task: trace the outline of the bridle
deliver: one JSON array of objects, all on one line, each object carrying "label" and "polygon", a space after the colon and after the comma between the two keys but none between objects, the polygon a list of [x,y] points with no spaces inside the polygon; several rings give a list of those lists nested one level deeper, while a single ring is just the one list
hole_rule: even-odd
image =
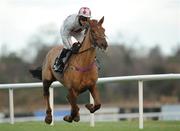
[{"label": "bridle", "polygon": [[[91,47],[90,47],[86,49],[76,53],[77,54],[81,54],[88,51],[92,49],[95,49],[97,46],[97,40],[94,35],[91,28],[90,29],[90,40],[92,44]],[[97,36],[100,38],[105,38],[105,36]],[[85,41],[83,39],[83,42],[82,43]],[[80,45],[82,46],[82,44]],[[84,39],[85,39],[85,38],[84,37]]]}]

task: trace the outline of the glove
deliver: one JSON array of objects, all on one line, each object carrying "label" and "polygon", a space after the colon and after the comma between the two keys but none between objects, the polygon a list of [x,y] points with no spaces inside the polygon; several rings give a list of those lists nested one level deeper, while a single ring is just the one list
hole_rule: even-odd
[{"label": "glove", "polygon": [[73,54],[74,53],[78,53],[79,49],[81,48],[81,44],[79,42],[75,42],[72,46],[71,50]]}]

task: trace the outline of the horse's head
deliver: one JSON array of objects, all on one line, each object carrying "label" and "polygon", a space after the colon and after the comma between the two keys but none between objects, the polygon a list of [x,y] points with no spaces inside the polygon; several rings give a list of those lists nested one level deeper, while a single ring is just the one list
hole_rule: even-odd
[{"label": "horse's head", "polygon": [[90,29],[91,38],[94,45],[95,46],[100,47],[98,48],[103,49],[105,50],[108,46],[106,39],[105,32],[105,30],[102,26],[102,24],[104,20],[104,15],[99,21],[95,20],[91,20],[89,21]]}]

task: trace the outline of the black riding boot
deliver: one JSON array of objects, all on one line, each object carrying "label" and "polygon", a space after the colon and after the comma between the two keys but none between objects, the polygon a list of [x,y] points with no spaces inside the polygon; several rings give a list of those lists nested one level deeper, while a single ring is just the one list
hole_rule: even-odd
[{"label": "black riding boot", "polygon": [[71,50],[67,49],[63,48],[63,49],[59,57],[56,58],[53,69],[54,69],[55,72],[59,72],[62,73],[65,65],[65,61],[63,61],[63,58],[65,58],[67,53]]}]

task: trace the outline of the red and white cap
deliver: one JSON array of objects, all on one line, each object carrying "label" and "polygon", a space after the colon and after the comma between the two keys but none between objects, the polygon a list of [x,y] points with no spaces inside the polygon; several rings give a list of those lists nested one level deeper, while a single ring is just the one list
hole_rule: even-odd
[{"label": "red and white cap", "polygon": [[90,17],[91,17],[91,10],[87,7],[81,7],[78,13],[79,16]]}]

